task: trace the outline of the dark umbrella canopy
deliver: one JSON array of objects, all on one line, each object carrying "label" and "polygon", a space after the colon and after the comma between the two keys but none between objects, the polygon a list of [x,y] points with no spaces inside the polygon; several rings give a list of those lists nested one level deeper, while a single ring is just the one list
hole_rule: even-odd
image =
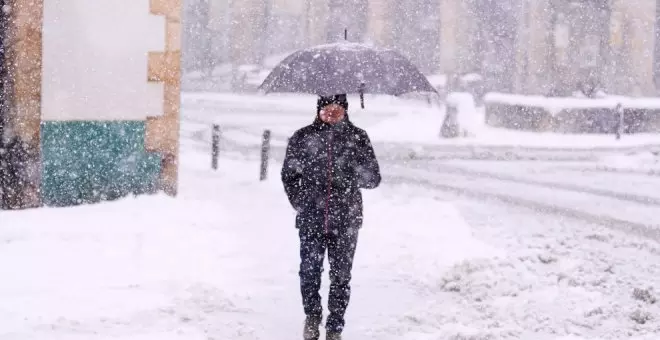
[{"label": "dark umbrella canopy", "polygon": [[321,45],[295,52],[286,58],[274,68],[259,88],[262,92],[269,93],[277,92],[304,93],[322,95],[367,93],[376,94],[399,95],[412,92],[437,92],[425,76],[406,58],[396,51],[372,48],[361,44],[342,42],[333,44]]}]

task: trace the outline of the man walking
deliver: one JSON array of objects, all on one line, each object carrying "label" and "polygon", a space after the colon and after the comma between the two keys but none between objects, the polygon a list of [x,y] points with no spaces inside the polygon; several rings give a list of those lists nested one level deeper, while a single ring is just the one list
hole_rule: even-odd
[{"label": "man walking", "polygon": [[282,181],[290,203],[296,211],[296,225],[300,239],[300,282],[303,306],[306,316],[303,333],[304,340],[319,340],[323,309],[319,292],[326,249],[330,266],[330,288],[328,305],[329,315],[326,321],[326,340],[340,340],[345,322],[344,317],[351,293],[350,285],[352,264],[356,249],[359,230],[363,224],[361,189],[377,188],[381,180],[379,165],[367,133],[350,122],[347,114],[348,102],[345,94],[319,97],[317,104],[317,116],[313,123],[296,131],[289,141],[281,174]]}]

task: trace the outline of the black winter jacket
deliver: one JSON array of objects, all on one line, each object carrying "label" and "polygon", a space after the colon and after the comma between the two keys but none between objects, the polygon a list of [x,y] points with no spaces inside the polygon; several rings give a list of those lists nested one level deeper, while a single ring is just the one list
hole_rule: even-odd
[{"label": "black winter jacket", "polygon": [[372,145],[366,132],[352,124],[347,115],[343,121],[334,125],[325,124],[317,117],[313,123],[295,132],[289,141],[281,174],[281,178],[290,203],[297,212],[296,227],[317,228],[326,232],[340,230],[351,227],[361,228],[362,222],[362,197],[360,189],[374,189],[380,184],[381,178],[379,166]]}]

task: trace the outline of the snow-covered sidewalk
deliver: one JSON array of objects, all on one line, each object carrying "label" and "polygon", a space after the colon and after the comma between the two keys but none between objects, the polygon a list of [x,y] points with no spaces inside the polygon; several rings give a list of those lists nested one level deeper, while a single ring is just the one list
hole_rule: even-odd
[{"label": "snow-covered sidewalk", "polygon": [[[299,338],[302,318],[298,279],[298,248],[294,217],[277,177],[279,168],[274,164],[270,181],[257,182],[256,164],[239,159],[222,158],[220,172],[211,172],[194,153],[188,153],[183,163],[181,196],[175,199],[160,196],[133,198],[93,206],[0,213],[0,339],[284,339]],[[476,240],[456,208],[449,202],[398,194],[393,188],[384,187],[376,192],[365,192],[365,223],[360,237],[354,271],[353,296],[347,317],[347,338],[400,339],[404,334],[382,334],[402,316],[426,298],[417,283],[437,281],[449,267],[463,260],[491,256],[499,252]]]},{"label": "snow-covered sidewalk", "polygon": [[[91,206],[0,213],[0,339],[126,340],[191,340],[299,339],[302,319],[298,278],[298,243],[293,214],[279,181],[279,164],[271,164],[269,181],[258,183],[258,161],[225,151],[218,172],[210,171],[208,156],[195,141],[186,140],[183,146],[180,196],[176,200],[161,196],[133,198]],[[365,192],[365,224],[360,235],[353,276],[353,294],[347,317],[346,339],[410,340],[461,339],[588,340],[613,339],[655,340],[660,332],[660,303],[654,302],[660,282],[660,245],[625,234],[564,218],[496,204],[459,199],[427,188],[391,184],[386,180],[380,189]],[[322,294],[327,295],[327,263]]]}]

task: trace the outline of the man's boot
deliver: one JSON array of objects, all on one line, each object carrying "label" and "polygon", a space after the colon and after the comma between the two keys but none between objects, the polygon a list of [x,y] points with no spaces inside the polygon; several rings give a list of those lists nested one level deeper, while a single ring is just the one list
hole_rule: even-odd
[{"label": "man's boot", "polygon": [[320,333],[319,329],[321,324],[322,318],[313,316],[308,316],[305,320],[303,332],[303,336],[304,340],[318,340],[320,337]]},{"label": "man's boot", "polygon": [[341,333],[335,332],[327,332],[326,335],[326,340],[341,340],[342,338]]}]

